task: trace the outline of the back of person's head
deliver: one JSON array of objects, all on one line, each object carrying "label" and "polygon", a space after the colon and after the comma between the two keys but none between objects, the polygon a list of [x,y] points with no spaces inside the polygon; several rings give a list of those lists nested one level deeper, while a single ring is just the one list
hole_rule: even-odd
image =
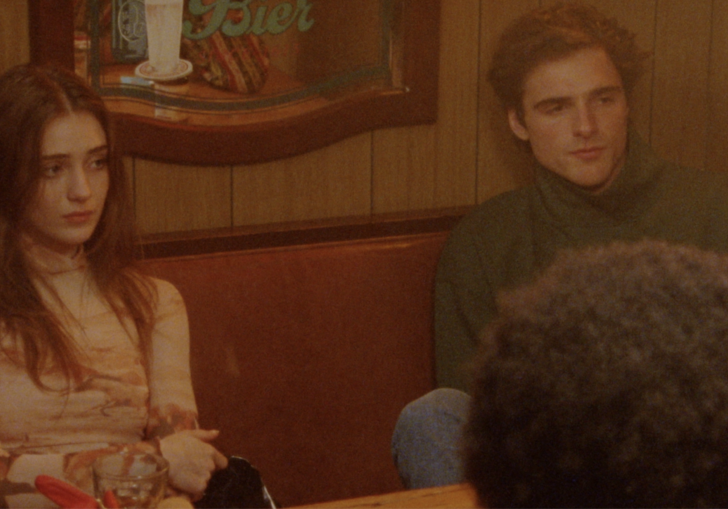
[{"label": "back of person's head", "polygon": [[524,87],[528,75],[540,64],[558,60],[582,49],[596,47],[603,48],[611,58],[621,77],[625,91],[629,94],[643,72],[647,53],[639,49],[635,42],[635,35],[591,6],[579,3],[558,3],[553,5],[528,12],[515,20],[503,33],[496,48],[488,75],[488,79],[505,108],[521,112]]},{"label": "back of person's head", "polygon": [[728,280],[728,257],[651,240],[562,253],[535,283],[503,294],[499,300],[499,318],[486,330],[476,368],[470,419],[466,432],[466,477],[475,487],[483,506],[597,507],[630,507],[728,506]]}]

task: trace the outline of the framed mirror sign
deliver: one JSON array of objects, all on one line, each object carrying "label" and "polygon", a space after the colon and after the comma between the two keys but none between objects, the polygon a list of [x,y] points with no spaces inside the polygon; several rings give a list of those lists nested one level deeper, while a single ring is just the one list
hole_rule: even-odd
[{"label": "framed mirror sign", "polygon": [[208,165],[253,163],[279,159],[313,150],[362,132],[383,127],[432,123],[436,119],[440,0],[30,0],[31,60],[40,63],[56,62],[74,70],[99,92],[117,119],[119,140],[125,154],[174,163]]}]

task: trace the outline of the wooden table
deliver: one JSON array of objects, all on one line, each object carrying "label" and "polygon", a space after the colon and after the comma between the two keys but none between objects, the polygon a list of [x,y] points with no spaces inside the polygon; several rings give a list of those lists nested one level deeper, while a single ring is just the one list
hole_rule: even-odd
[{"label": "wooden table", "polygon": [[468,483],[449,486],[413,490],[335,501],[314,504],[299,507],[298,509],[309,508],[336,508],[349,509],[362,508],[439,509],[472,509],[478,507],[474,490]]}]

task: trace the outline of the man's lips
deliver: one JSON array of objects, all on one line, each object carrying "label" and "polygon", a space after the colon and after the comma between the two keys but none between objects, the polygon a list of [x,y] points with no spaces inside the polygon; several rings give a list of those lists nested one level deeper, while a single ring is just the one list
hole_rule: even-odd
[{"label": "man's lips", "polygon": [[601,156],[605,149],[604,147],[590,147],[571,151],[570,153],[577,158],[586,161],[595,160]]}]

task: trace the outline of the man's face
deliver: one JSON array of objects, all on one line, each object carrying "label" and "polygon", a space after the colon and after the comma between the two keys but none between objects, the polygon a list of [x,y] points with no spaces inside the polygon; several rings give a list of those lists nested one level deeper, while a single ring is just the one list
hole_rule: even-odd
[{"label": "man's face", "polygon": [[519,139],[529,142],[535,157],[546,168],[578,186],[595,193],[601,192],[609,186],[621,169],[625,160],[627,141],[628,107],[621,77],[612,61],[603,49],[595,47],[583,49],[556,61],[540,64],[526,78],[523,97],[523,116],[521,120],[515,110],[508,110],[510,128]]}]

